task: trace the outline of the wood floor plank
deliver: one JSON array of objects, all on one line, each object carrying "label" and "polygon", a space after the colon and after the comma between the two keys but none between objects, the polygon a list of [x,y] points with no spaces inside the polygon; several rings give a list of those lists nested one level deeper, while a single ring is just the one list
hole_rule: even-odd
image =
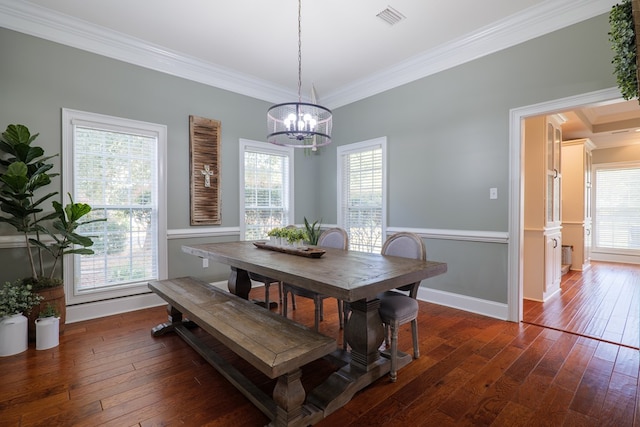
[{"label": "wood floor plank", "polygon": [[544,408],[533,413],[527,421],[527,426],[550,427],[562,426],[567,416],[569,406],[573,398],[573,393],[559,386],[552,384],[544,394],[529,397],[532,399],[539,399],[538,408]]},{"label": "wood floor plank", "polygon": [[608,388],[610,379],[614,364],[613,362],[594,357],[590,361],[576,392],[575,397],[570,407],[571,410],[590,416],[593,416],[601,410]]},{"label": "wood floor plank", "polygon": [[[424,388],[419,398],[410,404],[405,411],[400,414],[388,423],[388,427],[406,427],[410,425],[419,425],[420,421],[427,421],[436,422],[431,418],[433,414],[437,414],[437,418],[446,418],[447,423],[455,422],[455,420],[437,409],[453,392],[461,387],[471,378],[472,374],[466,371],[456,368],[447,374],[438,381]],[[355,423],[352,425],[360,425]]]}]

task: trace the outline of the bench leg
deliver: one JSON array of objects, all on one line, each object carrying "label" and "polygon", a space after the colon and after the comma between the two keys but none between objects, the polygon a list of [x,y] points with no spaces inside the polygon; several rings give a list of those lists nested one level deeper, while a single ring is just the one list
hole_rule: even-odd
[{"label": "bench leg", "polygon": [[168,322],[159,324],[151,329],[151,336],[156,337],[161,336],[174,331],[174,324],[182,324],[187,327],[190,328],[197,326],[193,322],[183,319],[182,313],[170,305],[167,305]]},{"label": "bench leg", "polygon": [[297,369],[294,371],[279,377],[273,392],[273,399],[277,406],[275,419],[268,425],[274,427],[297,425],[301,420],[303,413],[302,406],[305,400],[305,391],[301,381],[301,370]]}]

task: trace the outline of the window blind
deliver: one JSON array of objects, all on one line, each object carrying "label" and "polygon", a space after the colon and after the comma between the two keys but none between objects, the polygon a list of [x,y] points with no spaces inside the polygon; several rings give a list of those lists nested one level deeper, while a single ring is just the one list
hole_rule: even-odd
[{"label": "window blind", "polygon": [[245,240],[252,240],[265,239],[269,230],[277,227],[282,227],[291,223],[290,208],[289,155],[248,149],[244,150],[244,204]]},{"label": "window blind", "polygon": [[94,243],[93,249],[96,254],[89,256],[77,256],[75,264],[75,289],[81,292],[151,280],[158,278],[158,251],[157,226],[158,202],[157,198],[158,188],[156,164],[157,137],[94,127],[75,125],[73,129],[74,182],[73,189],[75,201],[86,203],[92,206],[91,218],[107,218],[106,222],[93,223],[82,229],[83,234],[92,236]]},{"label": "window blind", "polygon": [[629,167],[607,168],[598,168],[595,172],[595,240],[594,245],[598,248],[633,250],[640,250],[640,165]]},{"label": "window blind", "polygon": [[373,148],[369,147],[356,151],[343,153],[342,162],[341,215],[343,226],[349,235],[350,249],[368,252],[379,252],[382,246],[383,206],[383,149],[378,146]]}]

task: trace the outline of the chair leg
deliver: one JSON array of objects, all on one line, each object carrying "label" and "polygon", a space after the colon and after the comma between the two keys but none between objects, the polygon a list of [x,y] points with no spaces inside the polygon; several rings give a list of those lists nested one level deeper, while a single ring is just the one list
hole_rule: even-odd
[{"label": "chair leg", "polygon": [[391,355],[391,359],[390,378],[391,382],[396,382],[397,378],[397,358],[398,336],[398,332],[399,326],[397,321],[392,321],[390,326],[391,332],[391,347],[390,351]]},{"label": "chair leg", "polygon": [[314,323],[315,331],[318,332],[319,330],[319,323],[321,319],[322,315],[321,316],[322,306],[322,300],[318,297],[320,296],[316,294],[313,299],[314,300],[315,310],[315,319]]},{"label": "chair leg", "polygon": [[291,293],[291,297],[293,310],[296,310],[297,309],[296,304],[295,294],[293,293]]},{"label": "chair leg", "polygon": [[265,282],[265,308],[268,310],[270,310],[269,290],[270,284],[270,283]]},{"label": "chair leg", "polygon": [[420,352],[418,342],[418,330],[417,319],[413,319],[411,323],[412,329],[413,341],[414,355],[414,359],[418,359],[420,356]]},{"label": "chair leg", "polygon": [[280,310],[282,310],[283,298],[283,283],[281,282],[277,282],[278,284],[278,288],[279,304]]},{"label": "chair leg", "polygon": [[390,347],[389,334],[390,336],[389,329],[389,325],[385,323],[384,325],[385,331],[385,345],[388,349]]},{"label": "chair leg", "polygon": [[288,291],[287,289],[283,287],[283,295],[282,312],[282,316],[286,318],[288,313],[287,314],[288,308]]},{"label": "chair leg", "polygon": [[338,299],[336,299],[337,301],[337,307],[339,319],[339,325],[340,329],[344,329],[344,325],[343,308],[343,304],[342,300]]}]

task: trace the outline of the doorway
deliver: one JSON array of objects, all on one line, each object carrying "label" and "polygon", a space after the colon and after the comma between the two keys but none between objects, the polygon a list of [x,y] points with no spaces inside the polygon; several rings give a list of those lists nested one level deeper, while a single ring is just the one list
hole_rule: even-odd
[{"label": "doorway", "polygon": [[510,190],[509,217],[509,245],[508,294],[508,320],[519,322],[523,320],[523,272],[525,260],[523,256],[524,232],[524,149],[523,126],[525,118],[556,113],[570,110],[593,104],[609,102],[620,99],[620,94],[617,88],[603,90],[514,109],[510,110]]}]

